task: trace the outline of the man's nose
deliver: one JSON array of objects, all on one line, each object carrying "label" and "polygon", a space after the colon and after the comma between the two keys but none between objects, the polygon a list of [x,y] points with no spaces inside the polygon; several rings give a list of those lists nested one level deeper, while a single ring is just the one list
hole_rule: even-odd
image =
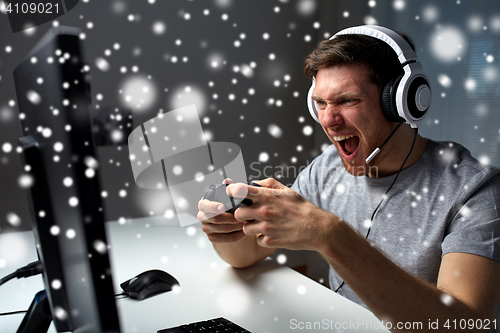
[{"label": "man's nose", "polygon": [[329,128],[337,126],[343,123],[343,118],[338,109],[332,106],[327,106],[324,110],[320,111],[319,117],[321,125],[326,128]]}]

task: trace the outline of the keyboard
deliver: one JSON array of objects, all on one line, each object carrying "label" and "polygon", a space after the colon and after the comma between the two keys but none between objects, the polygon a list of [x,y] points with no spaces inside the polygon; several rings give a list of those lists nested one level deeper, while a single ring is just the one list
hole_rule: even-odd
[{"label": "keyboard", "polygon": [[212,319],[210,320],[197,322],[166,329],[158,330],[157,333],[193,333],[197,332],[210,333],[250,333],[249,331],[232,322],[227,319],[221,317],[221,318]]}]

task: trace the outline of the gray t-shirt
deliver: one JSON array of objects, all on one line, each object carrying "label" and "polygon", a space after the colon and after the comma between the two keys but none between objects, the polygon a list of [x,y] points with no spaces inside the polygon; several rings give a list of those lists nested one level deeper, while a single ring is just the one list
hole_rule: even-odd
[{"label": "gray t-shirt", "polygon": [[[407,271],[436,285],[442,255],[452,252],[470,253],[500,261],[500,169],[482,165],[470,155],[469,151],[459,144],[450,142],[437,142],[429,140],[427,147],[417,162],[402,171],[397,180],[375,215],[368,238],[373,243],[391,260]],[[394,179],[396,175],[381,178],[355,177],[345,171],[335,147],[331,145],[298,175],[292,188],[315,205],[340,217],[363,236],[367,234],[371,216]],[[344,285],[339,291],[340,294],[357,303],[366,307],[348,286]],[[333,291],[342,283],[342,279],[330,268],[330,286]]]}]

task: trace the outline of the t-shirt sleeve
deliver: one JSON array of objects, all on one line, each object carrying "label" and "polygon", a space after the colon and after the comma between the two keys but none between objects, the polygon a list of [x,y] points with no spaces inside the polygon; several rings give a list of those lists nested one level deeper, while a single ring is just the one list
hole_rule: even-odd
[{"label": "t-shirt sleeve", "polygon": [[316,185],[316,178],[314,172],[317,162],[316,158],[305,168],[299,173],[291,187],[291,189],[295,191],[303,197],[311,201],[310,187]]},{"label": "t-shirt sleeve", "polygon": [[442,246],[442,254],[456,252],[474,254],[495,260],[500,262],[500,176],[498,173],[480,186],[461,207],[448,226],[446,232]]},{"label": "t-shirt sleeve", "polygon": [[305,185],[308,181],[309,180],[305,178],[308,178],[310,170],[310,165],[307,167],[299,173],[291,187],[292,191],[293,190],[302,196],[305,197]]}]

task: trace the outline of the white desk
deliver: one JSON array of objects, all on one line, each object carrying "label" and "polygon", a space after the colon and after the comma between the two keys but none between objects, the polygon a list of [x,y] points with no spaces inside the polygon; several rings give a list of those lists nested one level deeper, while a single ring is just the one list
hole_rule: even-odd
[{"label": "white desk", "polygon": [[[120,291],[120,283],[144,271],[151,269],[162,269],[176,277],[181,285],[180,291],[165,293],[143,301],[124,299],[116,300],[123,333],[145,333],[186,323],[220,317],[225,317],[253,332],[274,332],[278,333],[303,331],[354,332],[387,332],[384,328],[370,329],[382,326],[371,312],[345,299],[319,284],[285,266],[281,266],[272,260],[267,260],[249,269],[234,269],[220,259],[198,224],[181,229],[175,219],[153,218],[129,220],[124,224],[112,222],[106,224],[107,228],[115,290]],[[32,232],[0,235],[0,276],[5,276],[19,267],[37,259]],[[26,279],[12,280],[0,287],[0,312],[28,309],[35,293],[44,288],[40,276]],[[0,332],[15,332],[24,315],[0,316]],[[299,326],[317,322],[322,326],[315,330]],[[56,332],[52,324],[50,332]]]}]

